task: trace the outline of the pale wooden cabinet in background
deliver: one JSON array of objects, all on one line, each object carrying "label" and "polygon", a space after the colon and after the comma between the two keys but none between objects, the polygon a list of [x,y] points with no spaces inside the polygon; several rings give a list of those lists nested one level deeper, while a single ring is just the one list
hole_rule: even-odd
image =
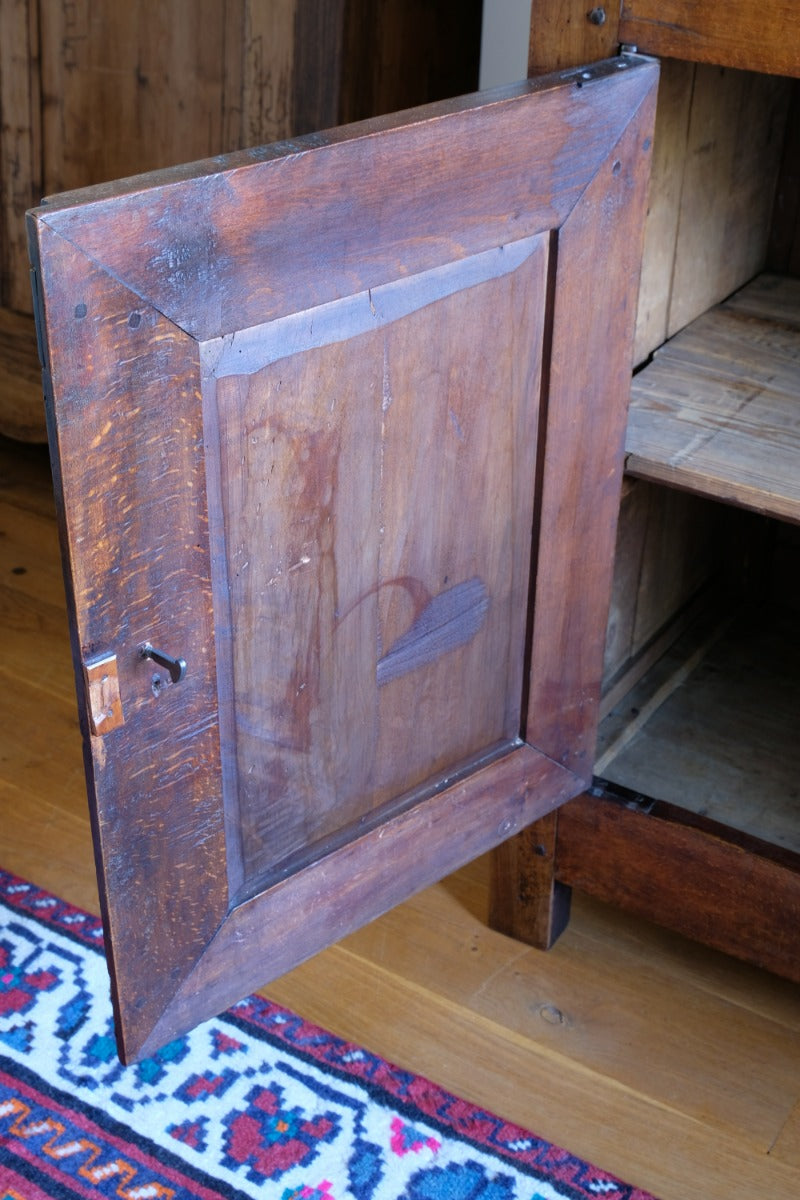
[{"label": "pale wooden cabinet in background", "polygon": [[41,442],[46,437],[35,343],[24,215],[42,196],[253,146],[473,90],[477,86],[480,43],[481,0],[442,0],[433,6],[422,0],[203,0],[130,0],[0,0],[0,435]]}]

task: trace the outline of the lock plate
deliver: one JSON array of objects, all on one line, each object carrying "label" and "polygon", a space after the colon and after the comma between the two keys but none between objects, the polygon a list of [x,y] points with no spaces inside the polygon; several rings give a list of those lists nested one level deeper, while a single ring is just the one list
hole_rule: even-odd
[{"label": "lock plate", "polygon": [[124,723],[124,717],[118,679],[117,660],[115,653],[107,655],[84,662],[84,671],[86,680],[91,731],[95,736],[103,736]]}]

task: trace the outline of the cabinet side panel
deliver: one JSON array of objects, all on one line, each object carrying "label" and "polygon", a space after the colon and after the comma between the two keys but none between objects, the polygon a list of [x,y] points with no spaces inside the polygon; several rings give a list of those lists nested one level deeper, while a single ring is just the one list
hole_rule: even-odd
[{"label": "cabinet side panel", "polygon": [[642,363],[668,336],[669,315],[687,149],[687,136],[692,103],[696,65],[668,59],[661,66],[654,140],[654,150],[646,221],[633,364]]},{"label": "cabinet side panel", "polygon": [[0,186],[0,305],[22,312],[31,313],[31,297],[24,220],[25,210],[39,201],[41,193],[41,127],[39,106],[38,5],[32,0],[0,4]]}]

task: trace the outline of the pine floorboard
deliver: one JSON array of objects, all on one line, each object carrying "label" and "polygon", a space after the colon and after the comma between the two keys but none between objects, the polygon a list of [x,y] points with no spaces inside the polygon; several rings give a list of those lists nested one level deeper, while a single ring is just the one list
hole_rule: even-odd
[{"label": "pine floorboard", "polygon": [[[554,949],[544,955],[487,929],[488,863],[480,859],[272,984],[264,992],[327,1027],[578,1153],[665,1200],[795,1200],[800,1193],[800,987],[576,895],[571,924]],[[96,913],[98,908],[49,472],[43,449],[0,442],[0,865]]]}]

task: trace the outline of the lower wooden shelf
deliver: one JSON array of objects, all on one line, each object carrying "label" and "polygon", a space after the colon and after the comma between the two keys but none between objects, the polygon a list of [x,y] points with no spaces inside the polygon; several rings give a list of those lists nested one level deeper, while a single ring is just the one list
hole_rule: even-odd
[{"label": "lower wooden shelf", "polygon": [[626,469],[629,474],[682,488],[797,523],[800,516],[800,280],[764,274],[722,304],[708,311],[667,342],[634,378],[626,442]]},{"label": "lower wooden shelf", "polygon": [[800,645],[798,612],[778,604],[748,610],[725,622],[697,621],[611,711],[600,726],[596,773],[612,783],[674,805],[800,855]]},{"label": "lower wooden shelf", "polygon": [[694,623],[610,712],[600,727],[596,787],[560,812],[553,844],[554,893],[563,909],[553,928],[563,925],[564,886],[577,888],[796,981],[800,981],[800,715],[798,614],[787,606],[776,604],[750,609],[714,625],[707,616]]},{"label": "lower wooden shelf", "polygon": [[544,949],[551,946],[569,920],[570,888],[578,890],[800,983],[800,714],[798,613],[786,604],[769,604],[737,613],[721,623],[706,610],[605,717],[600,730],[595,786],[496,852],[492,921],[494,927]]},{"label": "lower wooden shelf", "polygon": [[[695,622],[608,715],[600,727],[595,794],[568,808],[558,822],[555,879],[588,890],[724,950],[800,981],[800,713],[798,613],[786,604],[770,603],[713,623],[706,617]],[[595,836],[602,839],[602,863],[598,866],[589,844]]]}]

